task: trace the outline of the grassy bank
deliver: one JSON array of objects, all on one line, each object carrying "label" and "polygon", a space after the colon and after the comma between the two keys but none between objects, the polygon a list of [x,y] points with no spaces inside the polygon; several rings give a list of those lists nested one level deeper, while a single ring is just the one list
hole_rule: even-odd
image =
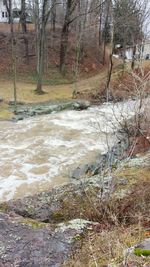
[{"label": "grassy bank", "polygon": [[[150,162],[150,153],[147,159],[147,167],[142,167],[146,159],[143,154],[137,159],[130,160],[123,164],[119,168],[113,175],[116,186],[115,193],[115,197],[110,198],[108,203],[103,203],[103,208],[101,211],[103,214],[99,221],[99,225],[93,228],[93,231],[86,234],[83,241],[80,251],[70,260],[64,263],[64,267],[103,267],[107,266],[116,267],[134,266],[143,267],[149,267],[150,256],[144,257],[138,256],[134,254],[134,247],[140,242],[150,236],[149,228],[150,220],[149,210],[150,206],[150,194],[149,196],[150,188],[150,170],[149,166]],[[100,206],[96,209],[100,211]],[[95,208],[93,202],[93,209]],[[90,202],[92,204],[92,198]],[[88,208],[88,214],[90,209]],[[92,213],[92,206],[91,211]]]}]

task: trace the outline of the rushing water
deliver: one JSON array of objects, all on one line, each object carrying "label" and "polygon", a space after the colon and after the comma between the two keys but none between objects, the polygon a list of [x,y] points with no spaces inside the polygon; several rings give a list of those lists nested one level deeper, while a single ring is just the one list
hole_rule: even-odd
[{"label": "rushing water", "polygon": [[126,118],[128,118],[134,114],[135,106],[135,101],[127,101],[129,102],[112,105],[114,104],[107,104],[97,107],[92,107],[87,110],[81,111],[66,111],[58,113],[26,119],[17,123],[7,122],[0,122],[0,200],[2,201],[14,198],[22,197],[29,194],[33,194],[40,191],[46,190],[56,185],[60,185],[69,181],[69,175],[72,170],[78,166],[94,160],[99,153],[105,153],[110,145],[111,147],[116,141],[117,137],[116,132],[121,122]]}]

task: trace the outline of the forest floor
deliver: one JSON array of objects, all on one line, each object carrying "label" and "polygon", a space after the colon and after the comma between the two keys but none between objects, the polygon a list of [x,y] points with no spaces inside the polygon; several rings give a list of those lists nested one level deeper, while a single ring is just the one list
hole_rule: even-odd
[{"label": "forest floor", "polygon": [[[35,103],[48,101],[53,100],[62,100],[71,99],[72,97],[73,91],[75,88],[75,84],[73,83],[68,84],[52,85],[44,85],[43,88],[45,94],[41,95],[36,95],[34,91],[36,88],[36,83],[24,82],[19,81],[18,83],[17,81],[17,95],[18,101],[21,101],[25,103]],[[105,77],[106,73],[106,69],[100,73],[94,76],[87,79],[84,79],[78,82],[77,81],[76,87],[77,85],[77,90],[81,92],[85,90],[90,91],[96,88],[98,89],[101,80]],[[12,100],[13,98],[13,86],[12,81],[0,80],[0,97],[4,99],[6,101]]]},{"label": "forest floor", "polygon": [[[54,101],[69,100],[73,98],[90,100],[91,102],[96,104],[100,102],[104,102],[106,99],[106,92],[104,92],[106,84],[108,72],[108,62],[109,46],[106,51],[106,59],[105,57],[106,64],[103,66],[100,59],[101,49],[94,41],[95,35],[92,35],[90,40],[87,41],[83,57],[79,65],[78,82],[75,84],[75,64],[76,60],[75,55],[75,33],[71,32],[69,39],[69,46],[66,63],[66,69],[67,71],[65,76],[61,75],[59,71],[60,36],[61,32],[59,28],[58,28],[54,36],[48,29],[46,41],[47,52],[44,65],[45,69],[45,73],[43,76],[43,89],[45,94],[39,96],[35,94],[37,76],[36,78],[36,64],[35,41],[35,36],[32,25],[28,25],[31,27],[28,32],[29,52],[29,60],[28,64],[25,55],[25,46],[23,36],[19,31],[16,33],[17,45],[17,101],[25,103],[40,103]],[[12,115],[9,109],[8,103],[13,100],[13,81],[11,63],[11,44],[10,40],[9,27],[1,24],[0,27],[0,56],[1,60],[0,65],[0,99],[4,101],[0,101],[0,119],[10,119]],[[127,85],[127,82],[131,73],[129,65],[131,64],[127,63],[125,72],[122,76],[122,60],[113,58],[113,72],[111,84],[110,100],[121,100],[135,94],[133,93],[132,86],[130,82]],[[150,61],[144,62],[144,67],[150,69]],[[73,91],[76,91],[75,95],[73,97]],[[121,86],[122,80],[124,84]]]},{"label": "forest floor", "polygon": [[[76,83],[71,82],[69,79],[63,80],[56,79],[57,81],[57,85],[54,81],[49,84],[44,84],[43,89],[46,94],[40,95],[36,95],[35,92],[36,85],[35,81],[32,82],[24,77],[20,77],[17,83],[17,101],[25,104],[32,103],[41,103],[51,101],[58,101],[71,100],[73,97],[73,91],[76,91],[74,98],[83,99],[89,100],[95,102],[95,103],[104,101],[103,94],[106,82],[108,69],[105,65],[105,67],[99,71],[99,73],[91,77],[81,79]],[[118,64],[114,68],[112,77],[111,86],[111,95],[113,95],[113,98],[117,100],[121,100],[129,97],[136,94],[132,87],[134,82],[131,83],[131,72],[127,70],[124,75],[121,79],[120,77],[122,70]],[[12,117],[12,113],[9,110],[9,101],[13,101],[13,85],[12,81],[4,76],[0,78],[0,99],[4,100],[0,102],[0,119],[9,119]],[[144,63],[144,66],[148,72],[150,68],[150,62],[148,61]],[[101,101],[100,100],[103,98],[103,100]]]}]

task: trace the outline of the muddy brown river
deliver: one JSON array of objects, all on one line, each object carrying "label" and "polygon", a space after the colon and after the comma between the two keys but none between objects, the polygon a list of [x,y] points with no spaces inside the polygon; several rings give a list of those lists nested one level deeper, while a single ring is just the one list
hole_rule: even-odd
[{"label": "muddy brown river", "polygon": [[116,104],[105,104],[98,107],[92,107],[87,110],[81,111],[65,111],[58,113],[54,113],[50,115],[29,118],[16,123],[10,122],[0,122],[0,201],[4,201],[13,198],[19,198],[31,194],[46,190],[55,186],[69,182],[69,177],[72,170],[81,165],[90,162],[94,160],[98,154],[106,153],[109,148],[114,145],[117,140],[117,131],[120,126],[120,122],[134,115],[135,109],[135,101],[128,101],[128,102]]}]

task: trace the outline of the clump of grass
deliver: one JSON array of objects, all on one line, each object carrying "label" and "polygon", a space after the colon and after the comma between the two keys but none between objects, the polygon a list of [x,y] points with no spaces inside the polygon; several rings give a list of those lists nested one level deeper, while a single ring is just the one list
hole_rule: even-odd
[{"label": "clump of grass", "polygon": [[[112,266],[128,266],[124,264],[133,264],[138,263],[139,267],[147,266],[146,264],[149,259],[149,253],[147,250],[144,254],[147,258],[138,257],[143,255],[143,251],[136,250],[134,254],[134,247],[145,238],[146,227],[150,220],[148,212],[150,208],[150,184],[149,179],[150,169],[146,167],[144,173],[144,168],[135,170],[135,167],[129,174],[126,169],[124,173],[122,170],[118,179],[127,176],[128,181],[127,188],[131,186],[130,191],[121,199],[114,197],[110,197],[109,201],[106,201],[97,205],[93,204],[98,211],[96,219],[99,221],[99,225],[93,229],[95,233],[88,233],[82,246],[80,252],[76,255],[68,262],[63,266],[68,267],[74,266],[75,267],[81,266],[82,267],[87,266],[96,267],[108,266],[109,263]],[[133,248],[132,252],[128,252],[129,248]]]},{"label": "clump of grass", "polygon": [[[79,266],[84,267],[89,266],[93,267],[98,266],[96,267],[108,266],[109,263],[112,266],[118,266],[125,261],[128,262],[135,260],[134,255],[130,254],[128,255],[126,252],[128,248],[133,246],[137,244],[144,234],[144,230],[138,225],[134,225],[130,227],[126,228],[119,225],[111,230],[104,230],[101,232],[96,232],[87,234],[79,254],[75,255],[72,259],[64,264],[65,267],[77,267]],[[120,265],[125,267],[126,265]],[[139,234],[140,231],[140,236]]]}]

